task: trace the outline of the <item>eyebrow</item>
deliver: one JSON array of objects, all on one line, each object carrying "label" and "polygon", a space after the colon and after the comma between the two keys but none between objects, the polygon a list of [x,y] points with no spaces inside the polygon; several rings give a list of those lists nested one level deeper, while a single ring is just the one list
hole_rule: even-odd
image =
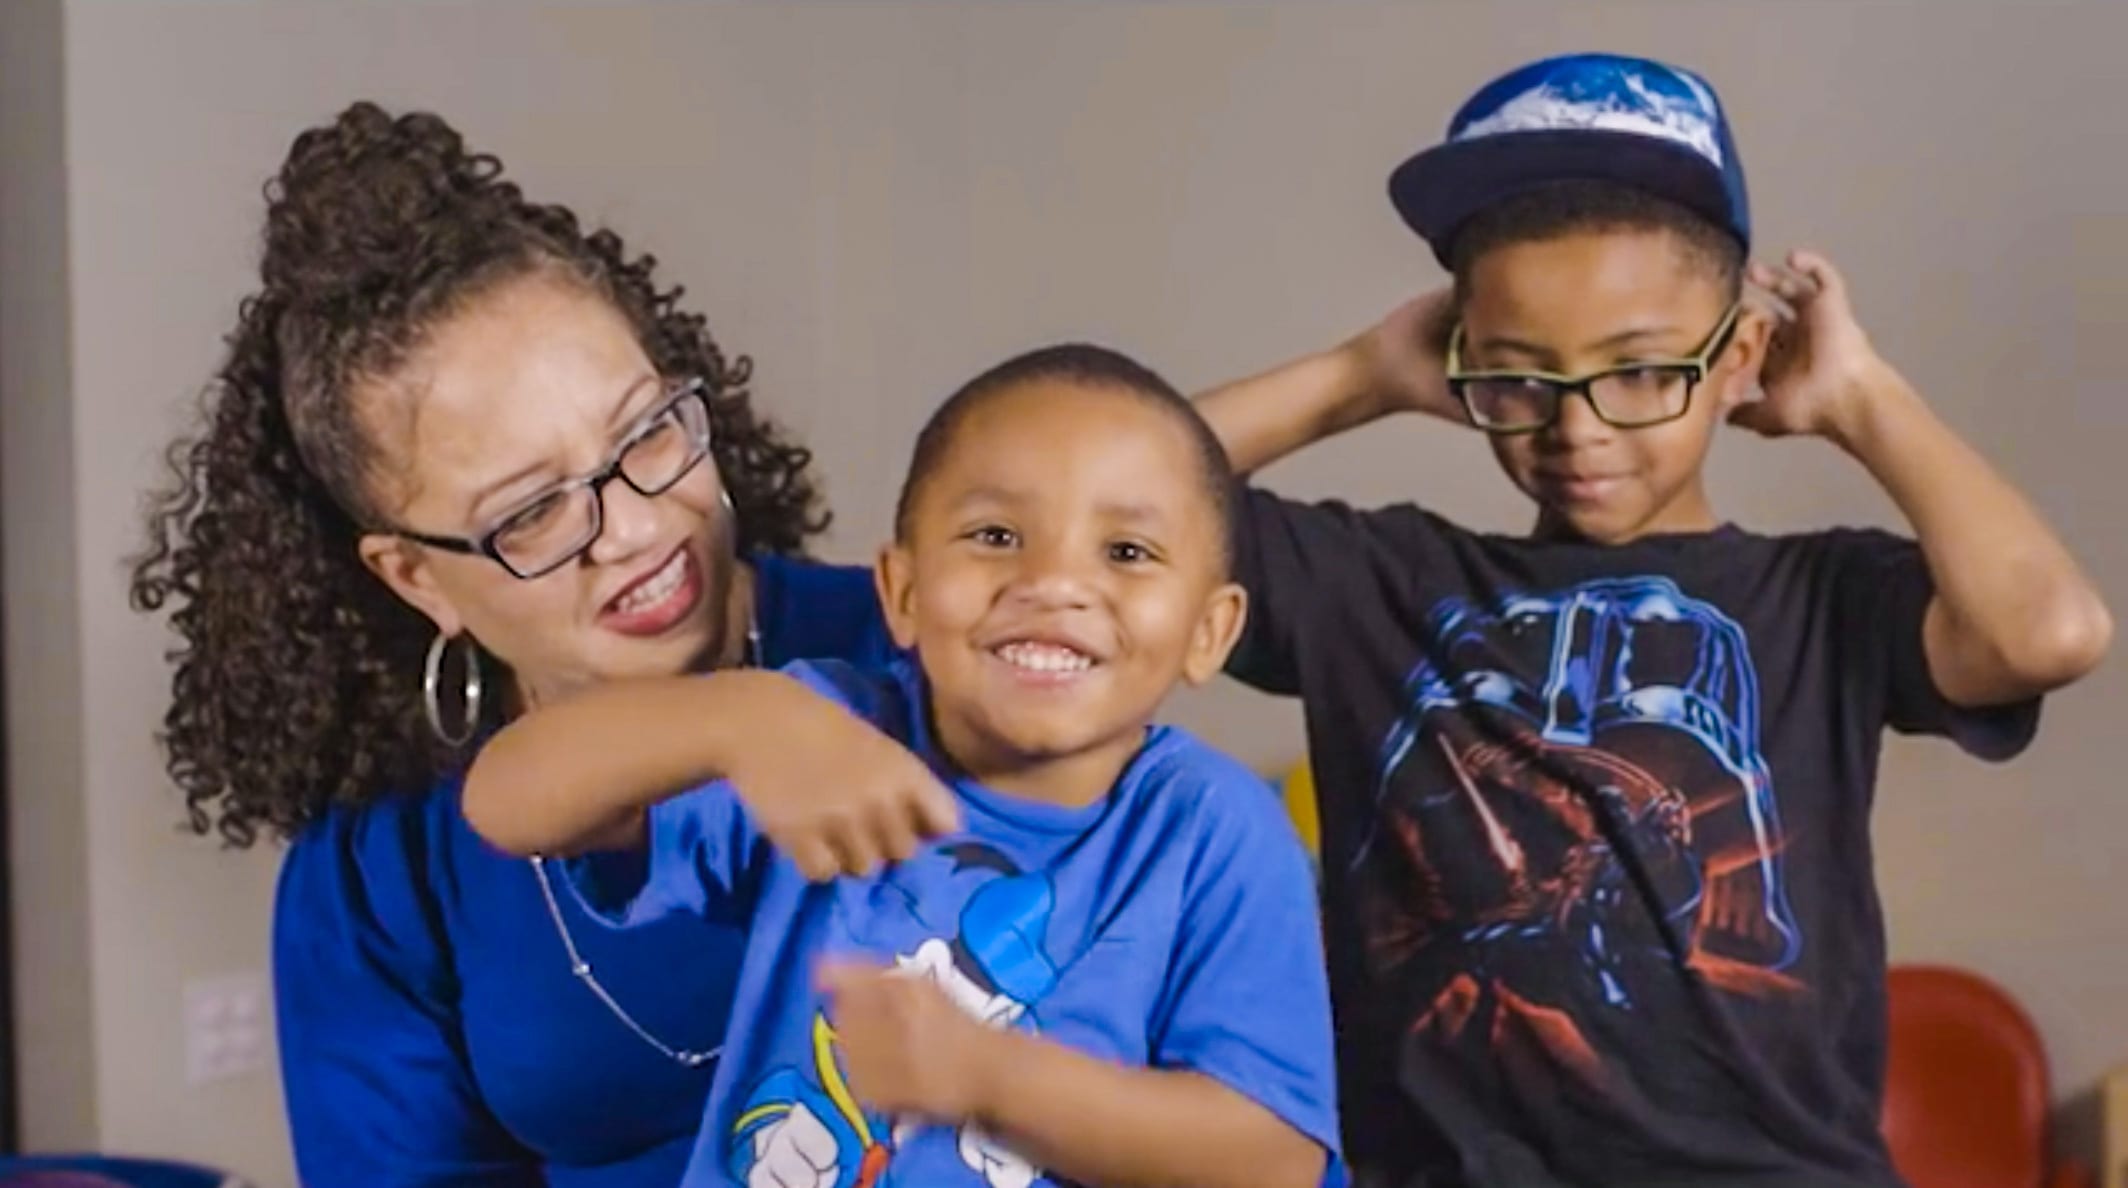
[{"label": "eyebrow", "polygon": [[1158,505],[1132,501],[1104,501],[1097,506],[1097,510],[1106,518],[1130,524],[1164,524],[1169,518]]},{"label": "eyebrow", "polygon": [[634,422],[646,409],[637,409],[636,404],[638,394],[648,387],[661,394],[666,390],[660,374],[654,371],[649,371],[639,375],[624,391],[614,405],[608,420],[608,427],[617,430],[634,427]]},{"label": "eyebrow", "polygon": [[[1631,328],[1609,336],[1590,346],[1589,351],[1596,352],[1619,349],[1653,338],[1672,336],[1683,333],[1678,327],[1657,325]],[[1496,336],[1484,339],[1475,344],[1485,353],[1512,353],[1540,361],[1556,361],[1558,353],[1548,347],[1509,337]]]},{"label": "eyebrow", "polygon": [[[609,428],[618,432],[624,427],[632,428],[633,412],[639,395],[647,385],[656,385],[660,378],[655,371],[641,374],[624,388],[609,414],[607,424]],[[549,460],[541,460],[482,485],[468,505],[476,512],[502,491],[536,475],[555,472]]]},{"label": "eyebrow", "polygon": [[[1106,519],[1131,524],[1164,524],[1169,518],[1157,504],[1126,500],[1103,500],[1096,505],[1096,512]],[[1012,507],[1027,503],[1028,495],[993,485],[973,487],[962,493],[950,506],[956,511],[975,506],[990,504]]]}]

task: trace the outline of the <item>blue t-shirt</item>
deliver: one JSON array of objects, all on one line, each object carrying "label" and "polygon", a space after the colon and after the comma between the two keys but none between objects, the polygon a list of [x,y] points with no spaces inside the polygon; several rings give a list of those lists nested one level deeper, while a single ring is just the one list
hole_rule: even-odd
[{"label": "blue t-shirt", "polygon": [[[932,980],[961,1008],[990,1026],[1018,1028],[1125,1065],[1193,1070],[1248,1096],[1333,1153],[1337,1142],[1329,1009],[1314,888],[1307,858],[1280,804],[1257,776],[1175,728],[1155,727],[1108,797],[1082,809],[1041,804],[954,780],[964,811],[963,829],[876,876],[813,885],[754,829],[728,785],[716,784],[661,803],[650,812],[647,856],[600,856],[571,863],[571,885],[624,928],[701,915],[751,927],[726,1049],[684,1186],[773,1183],[828,1188],[907,1187],[1021,1188],[1053,1182],[990,1134],[881,1116],[855,1105],[834,1050],[833,1020],[811,980],[822,956],[856,957]],[[870,669],[823,661],[786,670],[880,727],[946,773],[926,732],[922,683],[911,661]]]},{"label": "blue t-shirt", "polygon": [[[332,810],[293,840],[282,872],[274,919],[273,954],[283,1080],[300,1179],[308,1188],[450,1188],[548,1185],[552,1188],[668,1188],[680,1180],[716,1066],[684,1067],[636,1036],[575,977],[534,869],[487,846],[463,823],[456,778],[427,792]],[[557,908],[597,979],[632,1018],[668,1047],[707,1053],[722,1043],[745,937],[730,925],[678,918],[634,934],[601,928],[549,868]],[[881,663],[892,651],[868,571],[765,556],[754,559],[759,623],[768,664],[821,655]]]}]

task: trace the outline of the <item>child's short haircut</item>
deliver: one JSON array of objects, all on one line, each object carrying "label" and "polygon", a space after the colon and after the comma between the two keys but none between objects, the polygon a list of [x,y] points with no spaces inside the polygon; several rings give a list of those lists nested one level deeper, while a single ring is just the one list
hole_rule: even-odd
[{"label": "child's short haircut", "polygon": [[1187,433],[1194,449],[1201,486],[1213,512],[1222,576],[1230,562],[1233,475],[1229,459],[1218,439],[1192,403],[1159,374],[1121,352],[1093,344],[1065,343],[1032,350],[1003,361],[968,381],[939,406],[920,431],[896,506],[895,531],[900,540],[910,538],[911,518],[925,483],[941,464],[965,419],[990,401],[1028,382],[1056,381],[1111,390],[1135,396],[1172,417]]},{"label": "child's short haircut", "polygon": [[1704,268],[1733,300],[1740,288],[1744,258],[1744,247],[1732,233],[1682,205],[1617,181],[1569,180],[1540,186],[1508,197],[1472,216],[1451,239],[1446,252],[1459,303],[1467,297],[1472,266],[1487,253],[1508,245],[1543,241],[1586,232],[1668,232],[1695,267]]}]

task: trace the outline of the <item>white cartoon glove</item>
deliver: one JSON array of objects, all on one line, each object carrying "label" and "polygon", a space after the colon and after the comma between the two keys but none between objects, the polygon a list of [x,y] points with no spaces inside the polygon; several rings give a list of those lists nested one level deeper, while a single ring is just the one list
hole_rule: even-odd
[{"label": "white cartoon glove", "polygon": [[803,1105],[794,1103],[783,1120],[756,1130],[753,1135],[755,1161],[747,1174],[747,1188],[833,1188],[839,1172],[837,1139],[813,1112]]},{"label": "white cartoon glove", "polygon": [[1016,1021],[1026,1012],[1026,1006],[1003,994],[992,993],[981,988],[956,967],[951,948],[945,940],[933,938],[922,943],[913,955],[896,955],[896,972],[902,976],[923,978],[938,986],[961,1011],[988,1027],[1003,1029]]},{"label": "white cartoon glove", "polygon": [[1029,1188],[1041,1174],[1030,1162],[1002,1145],[978,1127],[966,1124],[959,1132],[959,1152],[965,1164],[982,1175],[991,1188]]}]

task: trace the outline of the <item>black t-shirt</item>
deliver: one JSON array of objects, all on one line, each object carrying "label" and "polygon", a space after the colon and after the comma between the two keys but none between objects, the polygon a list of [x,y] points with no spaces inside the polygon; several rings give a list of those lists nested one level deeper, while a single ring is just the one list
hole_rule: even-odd
[{"label": "black t-shirt", "polygon": [[1868,826],[1883,729],[1946,735],[1977,756],[2009,758],[2032,738],[2039,703],[1975,712],[1946,703],[1926,670],[1921,625],[1934,587],[1914,542],[1859,529],[1770,538],[1731,528],[1612,546],[1472,534],[1409,505],[1361,512],[1337,503],[1299,504],[1251,489],[1239,504],[1237,571],[1251,598],[1249,626],[1228,670],[1259,689],[1302,697],[1321,813],[1326,927],[1338,1018],[1345,1136],[1362,1184],[1550,1188],[1555,1185],[1895,1186],[1878,1125],[1885,1052],[1884,939]]}]

